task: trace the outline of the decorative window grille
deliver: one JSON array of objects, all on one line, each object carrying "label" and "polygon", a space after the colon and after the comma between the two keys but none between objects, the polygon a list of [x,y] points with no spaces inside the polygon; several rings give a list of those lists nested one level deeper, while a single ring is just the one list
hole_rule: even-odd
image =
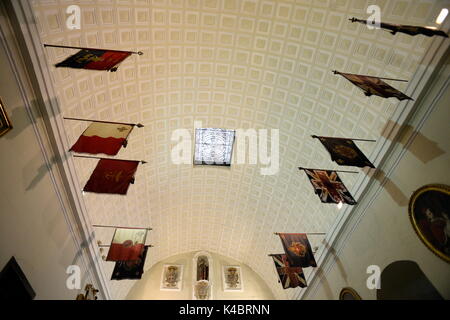
[{"label": "decorative window grille", "polygon": [[216,165],[229,166],[231,165],[232,151],[235,138],[235,131],[231,130],[211,128],[201,128],[195,130],[195,146],[194,165]]}]

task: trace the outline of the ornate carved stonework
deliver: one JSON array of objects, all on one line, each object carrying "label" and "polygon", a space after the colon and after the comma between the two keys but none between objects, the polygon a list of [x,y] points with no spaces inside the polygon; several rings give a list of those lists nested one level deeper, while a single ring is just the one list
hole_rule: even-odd
[{"label": "ornate carved stonework", "polygon": [[237,273],[237,269],[232,267],[233,268],[228,268],[226,271],[225,277],[225,281],[228,286],[228,287],[233,288],[237,288],[237,287],[239,284],[239,274]]},{"label": "ornate carved stonework", "polygon": [[177,290],[177,291],[181,290],[182,280],[183,270],[183,266],[181,265],[164,265],[163,270],[160,289],[163,290]]},{"label": "ornate carved stonework", "polygon": [[196,299],[199,300],[209,300],[210,296],[210,288],[209,281],[205,280],[198,280],[194,287],[194,294]]},{"label": "ornate carved stonework", "polygon": [[224,291],[243,291],[242,277],[241,272],[241,268],[238,266],[224,266],[223,269],[223,279]]},{"label": "ornate carved stonework", "polygon": [[165,275],[165,286],[171,288],[177,287],[176,286],[178,281],[179,273],[178,267],[174,266],[169,266]]}]

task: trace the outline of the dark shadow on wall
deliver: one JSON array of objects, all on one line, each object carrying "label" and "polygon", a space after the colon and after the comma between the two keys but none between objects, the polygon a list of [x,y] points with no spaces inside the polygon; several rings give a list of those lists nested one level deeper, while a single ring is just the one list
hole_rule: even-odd
[{"label": "dark shadow on wall", "polygon": [[46,161],[43,158],[42,154],[35,155],[28,165],[24,166],[23,171],[24,183],[30,182],[26,187],[26,192],[37,186],[40,181],[48,174],[52,167],[56,165],[61,164],[66,161],[69,157],[70,153],[66,152],[62,158],[58,156],[54,156],[48,161],[51,163],[45,163],[40,166],[37,171],[33,171],[33,169],[28,169],[34,167],[34,163]]},{"label": "dark shadow on wall", "polygon": [[382,170],[378,169],[373,170],[367,167],[361,169],[365,174],[376,179],[385,190],[389,194],[393,201],[394,201],[401,207],[405,207],[409,204],[409,199],[391,179],[387,178],[385,174]]},{"label": "dark shadow on wall", "polygon": [[396,261],[387,266],[381,273],[381,289],[377,289],[377,300],[443,300],[443,298],[420,268],[416,262],[412,261]]},{"label": "dark shadow on wall", "polygon": [[347,284],[348,282],[348,277],[342,262],[338,256],[335,249],[331,246],[330,247],[329,243],[326,241],[321,242],[323,243],[324,247],[328,249],[334,260],[343,279],[344,279]]},{"label": "dark shadow on wall", "polygon": [[[37,125],[37,122],[43,121],[42,124],[47,126],[49,122],[45,122],[46,119],[41,111],[41,106],[37,100],[32,100],[30,103],[30,109],[29,111],[25,105],[15,106],[11,105],[9,115],[13,128],[3,137],[8,140],[15,140],[26,130],[33,130],[32,126]],[[27,191],[33,189],[42,179],[48,172],[52,166],[65,162],[69,156],[69,152],[61,156],[53,155],[48,164],[42,164],[36,171],[35,164],[44,161],[43,156],[40,152],[34,156],[28,164],[24,166],[23,171],[22,180]],[[38,144],[37,138],[27,141],[27,143],[34,144]],[[56,99],[53,99],[52,104],[57,103]],[[2,103],[6,103],[4,98]],[[34,115],[30,117],[30,113]]]},{"label": "dark shadow on wall", "polygon": [[316,275],[320,280],[320,282],[322,285],[323,290],[325,295],[328,300],[332,300],[334,299],[333,295],[333,291],[326,277],[325,272],[321,269],[323,268],[318,267],[316,271]]},{"label": "dark shadow on wall", "polygon": [[[81,261],[80,261],[82,257],[83,253],[83,251],[88,251],[87,246],[88,248],[89,244],[95,240],[95,236],[94,233],[91,233],[88,239],[84,240],[80,245],[80,249],[78,250],[73,258],[71,265],[74,265],[82,267],[83,265]],[[95,267],[92,262],[93,261],[88,260],[90,261],[86,261],[88,270],[87,271],[82,273],[82,278],[81,276],[80,283],[82,284],[82,288],[80,289],[84,289],[85,285],[87,284],[88,278],[88,273],[89,271],[94,273],[95,275]],[[65,248],[69,249],[73,247],[73,242],[70,241],[66,241],[65,246]],[[62,265],[67,268],[68,267],[63,264]],[[79,291],[82,292],[84,291]],[[78,293],[80,292],[75,292]]]},{"label": "dark shadow on wall", "polygon": [[[334,292],[332,289],[324,271],[321,267],[316,267],[316,277],[318,277],[323,289],[325,297],[329,300],[338,299],[338,297],[335,297]],[[326,241],[322,241],[322,243],[326,249],[330,252],[332,258],[335,262],[342,277],[348,285],[348,276],[342,263],[342,262],[338,256],[335,249]]]},{"label": "dark shadow on wall", "polygon": [[[410,152],[419,160],[424,163],[427,163],[432,160],[446,153],[440,148],[437,143],[429,139],[417,131],[414,131],[414,128],[408,125],[401,125],[390,120],[389,120],[380,135],[388,140],[393,140],[391,139],[399,134],[397,142],[405,146],[407,145],[406,149]],[[411,144],[408,145],[407,144],[411,136],[415,136]]]},{"label": "dark shadow on wall", "polygon": [[[38,121],[42,120],[44,121],[50,117],[44,115],[43,110],[44,106],[36,100],[30,100],[30,108],[28,111],[26,106],[22,105],[15,107],[11,104],[10,106],[8,115],[12,123],[13,128],[8,134],[4,136],[7,139],[13,139],[20,135],[24,131],[30,126],[35,125]],[[58,100],[54,98],[47,104],[57,104]],[[3,98],[3,102],[8,107],[8,102]],[[60,114],[59,109],[56,114],[56,116]],[[34,116],[32,118],[29,113],[30,113]],[[44,125],[48,125],[47,121]],[[51,116],[52,119],[55,116]]]},{"label": "dark shadow on wall", "polygon": [[[5,137],[4,135],[5,139],[12,140],[18,136],[30,126],[36,123],[35,119],[31,119],[28,112],[27,108],[23,105],[19,106],[13,108],[13,105],[9,105],[6,101],[3,101],[6,107],[10,107],[8,114],[12,124],[13,128]],[[35,111],[37,108],[37,104],[34,99],[31,103],[32,107]],[[42,118],[42,114],[39,112],[35,112],[36,117]],[[5,98],[2,99],[5,100]]]},{"label": "dark shadow on wall", "polygon": [[[381,136],[392,141],[392,137],[396,137],[396,142],[400,143],[420,161],[426,163],[446,153],[445,151],[439,148],[436,142],[429,139],[420,133],[416,131],[409,125],[401,125],[392,121],[388,121],[381,133]],[[389,179],[383,171],[379,169],[374,170],[366,167],[361,170],[368,176],[377,180],[384,189],[397,204],[401,207],[405,207],[409,204],[409,199],[391,179]],[[411,137],[414,137],[412,143],[407,144]]]}]

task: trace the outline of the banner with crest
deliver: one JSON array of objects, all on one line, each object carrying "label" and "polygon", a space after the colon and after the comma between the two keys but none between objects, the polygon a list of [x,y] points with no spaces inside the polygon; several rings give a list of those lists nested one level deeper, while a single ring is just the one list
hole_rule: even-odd
[{"label": "banner with crest", "polygon": [[83,191],[88,192],[100,193],[119,194],[125,195],[127,192],[130,184],[134,182],[134,176],[140,161],[108,159],[100,159],[84,188]]},{"label": "banner with crest", "polygon": [[330,154],[332,161],[334,161],[339,165],[347,166],[366,167],[375,168],[373,164],[369,161],[362,151],[358,148],[352,139],[331,137],[313,136],[313,138],[318,138],[321,143],[327,150]]},{"label": "banner with crest", "polygon": [[303,233],[279,233],[280,238],[286,255],[290,266],[293,267],[317,267],[317,265],[307,235]]}]

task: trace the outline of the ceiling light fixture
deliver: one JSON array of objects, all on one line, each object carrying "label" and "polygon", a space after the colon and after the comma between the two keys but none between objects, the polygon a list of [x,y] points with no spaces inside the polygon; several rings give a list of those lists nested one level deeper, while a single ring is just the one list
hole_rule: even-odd
[{"label": "ceiling light fixture", "polygon": [[340,210],[342,208],[343,204],[344,203],[340,202],[337,204],[337,208]]},{"label": "ceiling light fixture", "polygon": [[449,10],[445,8],[443,8],[437,18],[436,21],[437,24],[442,24],[443,22],[446,18],[448,14]]}]

